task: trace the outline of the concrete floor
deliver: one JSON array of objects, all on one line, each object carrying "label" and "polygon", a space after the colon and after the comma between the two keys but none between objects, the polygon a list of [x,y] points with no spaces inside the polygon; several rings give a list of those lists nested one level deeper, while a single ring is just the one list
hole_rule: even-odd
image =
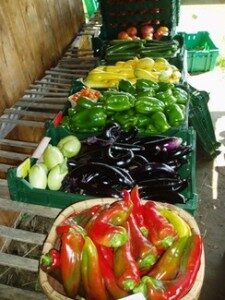
[{"label": "concrete floor", "polygon": [[[210,92],[210,100],[208,104],[211,114],[217,138],[222,144],[221,149],[221,154],[215,159],[208,160],[199,148],[197,150],[197,189],[199,197],[199,207],[196,216],[197,221],[204,239],[206,262],[205,278],[200,298],[200,300],[225,300],[225,201],[225,101],[225,70],[217,67],[212,71],[196,75],[189,75],[188,80],[190,84],[198,89]],[[192,32],[203,31],[208,31],[216,45],[219,47],[221,56],[225,54],[225,28],[224,24],[225,14],[225,1],[217,1],[209,3],[213,1],[182,1],[181,11],[180,22],[178,31]]]}]

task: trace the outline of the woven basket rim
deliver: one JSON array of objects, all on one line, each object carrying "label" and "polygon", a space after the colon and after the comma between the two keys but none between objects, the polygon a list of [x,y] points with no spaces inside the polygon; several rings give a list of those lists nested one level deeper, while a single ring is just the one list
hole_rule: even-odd
[{"label": "woven basket rim", "polygon": [[[92,199],[75,203],[62,211],[55,220],[49,233],[44,243],[43,247],[42,254],[46,254],[51,248],[53,248],[57,239],[56,228],[61,223],[72,214],[93,206],[97,204],[102,204],[113,203],[118,199],[112,198],[95,198],[97,199]],[[204,249],[203,247],[201,258],[201,264],[196,277],[194,284],[190,290],[181,300],[193,300],[198,299],[202,286],[204,278],[205,268],[205,258]],[[43,271],[39,267],[39,281],[42,288],[45,293],[48,297],[50,299],[68,300],[71,299],[60,293],[52,287],[49,281],[49,276]],[[159,207],[165,207],[172,210],[177,212],[189,225],[192,231],[198,234],[200,234],[199,228],[193,216],[181,208],[171,204],[166,203],[154,202]],[[146,202],[149,200],[142,200],[142,202]]]}]

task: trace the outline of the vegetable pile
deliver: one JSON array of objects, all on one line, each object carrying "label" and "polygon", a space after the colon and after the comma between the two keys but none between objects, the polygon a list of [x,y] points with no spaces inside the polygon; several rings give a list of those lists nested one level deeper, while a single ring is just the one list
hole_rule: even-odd
[{"label": "vegetable pile", "polygon": [[201,263],[202,242],[201,236],[191,230],[189,226],[176,212],[149,201],[145,203],[140,200],[137,186],[130,192],[124,190],[122,199],[109,204],[98,204],[82,211],[76,212],[64,220],[56,229],[58,240],[57,245],[40,258],[40,268],[61,283],[67,296],[73,299],[79,299],[83,297],[88,300],[93,299],[104,300],[109,299],[117,299],[140,292],[149,300],[172,299],[181,299],[191,288],[194,282]]},{"label": "vegetable pile", "polygon": [[125,60],[133,59],[135,57],[141,58],[145,57],[149,57],[153,59],[158,58],[162,58],[162,57],[166,59],[170,58],[175,57],[180,50],[179,42],[175,39],[171,40],[164,41],[152,40],[148,41],[144,40],[136,40],[128,41],[112,40],[107,48],[106,47],[105,60],[109,63],[114,63],[118,61]]},{"label": "vegetable pile", "polygon": [[[106,88],[117,87],[121,79],[125,79],[129,80],[133,83],[136,83],[137,79],[148,79],[154,82],[178,83],[181,77],[181,73],[176,66],[172,65],[164,58],[158,58],[154,59],[149,57],[139,58],[124,57],[128,54],[123,54],[124,61],[117,61],[115,65],[98,66],[90,71],[84,80],[84,84],[88,87],[93,88]],[[120,56],[115,53],[110,56],[110,57],[114,56],[115,61],[117,56],[118,60],[121,60]],[[135,41],[131,43],[140,43],[140,41]],[[124,45],[121,46],[124,47]]]},{"label": "vegetable pile", "polygon": [[[139,129],[139,132],[152,135],[166,132],[170,127],[177,127],[184,123],[186,115],[186,106],[188,105],[189,97],[188,93],[183,89],[170,83],[164,83],[162,82],[156,83],[148,79],[137,79],[136,84],[131,84],[130,81],[123,79],[119,81],[118,88],[104,91],[98,100],[82,96],[77,98],[75,107],[68,110],[68,116],[63,117],[62,124],[66,128],[71,132],[101,132],[104,126],[113,122],[118,122],[125,131],[135,126]],[[75,95],[70,98],[76,97],[76,93]]]},{"label": "vegetable pile", "polygon": [[184,143],[181,138],[175,137],[157,136],[138,138],[137,135],[138,131],[135,128],[125,133],[118,124],[115,123],[106,127],[101,135],[97,136],[91,136],[81,141],[82,145],[80,153],[75,157],[68,159],[68,163],[69,171],[63,182],[61,190],[67,192],[104,197],[121,197],[121,191],[125,188],[130,190],[135,184],[139,184],[141,196],[146,199],[151,199],[171,203],[185,203],[186,199],[179,192],[183,191],[188,185],[190,178],[181,178],[178,172],[180,166],[187,163],[186,156],[192,151],[192,147]]}]

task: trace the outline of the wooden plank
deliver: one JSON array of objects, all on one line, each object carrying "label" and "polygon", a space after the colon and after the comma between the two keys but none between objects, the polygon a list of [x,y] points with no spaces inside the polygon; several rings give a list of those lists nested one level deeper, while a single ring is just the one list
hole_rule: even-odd
[{"label": "wooden plank", "polygon": [[39,264],[38,260],[28,258],[10,254],[2,253],[0,253],[0,265],[16,268],[17,268],[33,272],[37,272],[38,270],[38,264]]},{"label": "wooden plank", "polygon": [[17,147],[32,148],[36,148],[38,144],[39,143],[35,143],[29,142],[21,141],[10,139],[0,139],[0,144],[5,145],[13,146]]},{"label": "wooden plank", "polygon": [[71,74],[76,74],[78,72],[87,73],[89,70],[89,68],[84,69],[80,69],[72,68],[74,69],[59,67],[56,68],[51,70],[59,71],[64,73],[67,72]]},{"label": "wooden plank", "polygon": [[0,187],[8,187],[7,180],[3,179],[0,179]]},{"label": "wooden plank", "polygon": [[29,116],[40,117],[48,119],[53,119],[55,117],[55,113],[43,112],[33,111],[21,110],[13,108],[9,108],[11,109],[5,109],[4,113],[7,114],[13,115],[16,114],[14,115]]},{"label": "wooden plank", "polygon": [[13,165],[4,164],[0,163],[0,171],[3,172],[7,172],[7,170],[11,167],[13,167]]},{"label": "wooden plank", "polygon": [[[20,104],[22,100],[23,103],[27,102],[25,103],[50,103],[65,104],[65,103],[68,99],[68,97],[60,98],[47,98],[49,97],[39,98],[38,97],[36,98],[25,97],[20,99]],[[28,104],[27,106],[29,106]],[[68,93],[67,94],[68,96]]]},{"label": "wooden plank", "polygon": [[0,197],[0,208],[3,210],[7,210],[11,211],[27,213],[28,214],[41,216],[49,218],[56,218],[56,217],[60,212],[62,210],[55,208],[47,207],[39,205],[30,204],[21,202],[8,200]]},{"label": "wooden plank", "polygon": [[14,300],[12,299],[21,300],[32,300],[30,299],[39,300],[47,300],[47,297],[43,294],[38,292],[34,292],[29,290],[19,289],[21,288],[15,288],[15,287],[2,284],[0,284],[0,299],[9,300]]},{"label": "wooden plank", "polygon": [[24,126],[31,127],[44,128],[44,122],[32,121],[28,120],[12,119],[4,118],[0,118],[0,123],[14,124]]},{"label": "wooden plank", "polygon": [[53,86],[45,85],[47,84],[43,82],[41,86],[41,84],[36,84],[38,85],[31,84],[29,87],[32,89],[36,88],[36,89],[44,91],[45,89],[47,93],[48,90],[49,91],[53,91],[51,90],[62,92],[68,91],[69,89],[69,87],[63,87]]},{"label": "wooden plank", "polygon": [[45,109],[60,110],[64,108],[64,105],[58,104],[51,104],[45,103],[47,104],[42,103],[34,102],[27,103],[26,101],[21,101],[23,100],[19,101],[14,105],[18,107],[34,108]]},{"label": "wooden plank", "polygon": [[47,81],[41,81],[37,80],[36,82],[35,80],[35,83],[40,84],[51,85],[55,86],[59,86],[64,87],[69,89],[70,88],[70,84],[62,83],[53,82]]},{"label": "wooden plank", "polygon": [[79,74],[79,73],[77,74],[65,73],[58,71],[49,70],[44,73],[54,75],[61,75],[59,76],[63,77],[78,78],[83,76],[85,74]]},{"label": "wooden plank", "polygon": [[0,225],[0,236],[2,236],[8,239],[10,239],[26,243],[33,244],[42,245],[46,237],[46,235],[38,233],[36,233],[19,229],[12,228],[7,226]]},{"label": "wooden plank", "polygon": [[[47,92],[43,91],[39,91],[25,90],[25,94],[38,95],[53,96],[61,98],[59,97],[64,96],[68,95],[67,94],[66,92],[55,92],[45,91]],[[23,99],[22,97],[21,99]]]},{"label": "wooden plank", "polygon": [[22,161],[27,158],[28,155],[26,154],[14,152],[8,151],[0,150],[0,157],[9,158],[13,160],[20,160]]},{"label": "wooden plank", "polygon": [[48,79],[50,79],[52,83],[53,82],[66,83],[71,85],[71,79],[59,77],[61,76],[58,74],[55,75],[53,76],[54,75],[47,75],[46,77],[47,79],[47,76],[49,76]]}]

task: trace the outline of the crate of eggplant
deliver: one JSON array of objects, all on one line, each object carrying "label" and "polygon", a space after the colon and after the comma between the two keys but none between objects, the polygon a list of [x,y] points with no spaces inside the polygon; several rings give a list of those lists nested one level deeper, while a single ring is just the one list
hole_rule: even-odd
[{"label": "crate of eggplant", "polygon": [[197,207],[197,199],[195,183],[195,133],[191,128],[187,131],[179,131],[173,136],[158,135],[138,137],[136,128],[125,132],[118,123],[114,123],[105,127],[101,135],[94,135],[79,139],[73,135],[68,136],[62,127],[49,127],[45,135],[51,136],[51,142],[46,148],[38,159],[28,159],[17,168],[10,168],[7,175],[9,189],[12,200],[60,208],[64,208],[73,203],[97,197],[109,197],[120,198],[122,192],[125,188],[129,190],[134,186],[138,186],[142,198],[175,204],[194,214]]}]

